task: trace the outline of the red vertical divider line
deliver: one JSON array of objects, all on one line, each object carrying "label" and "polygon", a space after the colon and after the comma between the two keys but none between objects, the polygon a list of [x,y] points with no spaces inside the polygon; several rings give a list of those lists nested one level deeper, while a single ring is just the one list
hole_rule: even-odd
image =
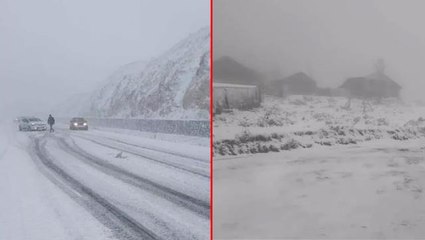
[{"label": "red vertical divider line", "polygon": [[213,0],[210,0],[210,236],[211,240],[213,239]]}]

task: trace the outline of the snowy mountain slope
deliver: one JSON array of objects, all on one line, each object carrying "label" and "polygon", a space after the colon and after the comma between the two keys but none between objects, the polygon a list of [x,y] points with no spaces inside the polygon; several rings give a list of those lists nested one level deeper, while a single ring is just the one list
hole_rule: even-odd
[{"label": "snowy mountain slope", "polygon": [[98,90],[93,92],[88,100],[89,102],[89,106],[87,112],[90,115],[98,116],[103,114],[97,113],[102,109],[107,109],[111,104],[112,100],[111,96],[121,96],[125,95],[127,90],[124,83],[130,84],[135,82],[146,67],[147,62],[143,61],[137,61],[123,66],[110,75],[106,81],[99,86]]},{"label": "snowy mountain slope", "polygon": [[157,58],[146,63],[138,62],[125,66],[113,74],[102,88],[95,92],[91,97],[90,102],[89,115],[101,117],[138,118],[183,119],[207,119],[209,115],[209,64],[209,28],[204,28],[190,35],[165,53]]}]

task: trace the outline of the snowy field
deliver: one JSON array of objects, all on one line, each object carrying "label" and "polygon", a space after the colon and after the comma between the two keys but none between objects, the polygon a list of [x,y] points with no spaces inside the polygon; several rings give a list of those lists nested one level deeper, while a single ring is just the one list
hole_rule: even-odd
[{"label": "snowy field", "polygon": [[285,99],[266,96],[261,107],[248,111],[234,111],[214,116],[214,152],[218,155],[234,155],[276,152],[298,148],[307,148],[324,145],[329,146],[340,144],[354,144],[367,141],[381,139],[389,139],[406,140],[425,136],[425,106],[418,103],[405,103],[396,99],[385,99],[380,102],[369,101],[365,105],[362,100],[353,99],[347,107],[347,99],[342,97],[292,96]]},{"label": "snowy field", "polygon": [[214,232],[218,239],[374,239],[425,239],[425,130],[425,108],[419,104],[408,104],[395,100],[385,100],[380,103],[372,102],[365,105],[359,100],[353,100],[348,108],[346,98],[292,96],[286,99],[266,97],[261,107],[250,111],[235,111],[215,116],[214,147]]},{"label": "snowy field", "polygon": [[55,133],[39,132],[18,132],[14,123],[0,122],[0,239],[14,240],[83,239],[209,239],[209,165],[209,148],[205,145],[208,141],[200,138],[166,135],[155,135],[131,131],[119,131],[107,129],[94,129],[87,131],[69,131],[63,126],[58,128]]},{"label": "snowy field", "polygon": [[400,142],[396,140],[380,140],[352,145],[338,145],[330,147],[321,146],[308,149],[299,149],[274,153],[239,156],[231,158],[227,157],[215,159],[214,168],[214,232],[217,239],[272,239],[277,238],[302,239],[425,239],[425,177],[424,138]]}]

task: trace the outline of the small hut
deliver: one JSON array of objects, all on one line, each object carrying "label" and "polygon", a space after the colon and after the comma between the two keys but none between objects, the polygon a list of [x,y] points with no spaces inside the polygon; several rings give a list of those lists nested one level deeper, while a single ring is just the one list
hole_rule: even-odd
[{"label": "small hut", "polygon": [[368,98],[384,98],[393,97],[400,98],[400,91],[402,87],[389,77],[385,73],[386,64],[383,59],[378,59],[375,65],[375,72],[367,76],[363,77],[350,78],[345,81],[340,88],[345,89],[348,93],[349,97]]},{"label": "small hut", "polygon": [[273,81],[270,85],[269,91],[272,95],[276,95],[282,97],[290,95],[310,95],[314,94],[317,90],[317,85],[315,81],[310,77],[306,74],[302,72],[297,73],[283,79]]},{"label": "small hut", "polygon": [[394,97],[398,98],[400,95],[401,86],[394,81],[388,76],[381,72],[377,72],[369,75],[365,77],[357,77],[348,79],[342,84],[340,88],[345,89],[348,93],[350,97],[365,98],[383,98]]}]

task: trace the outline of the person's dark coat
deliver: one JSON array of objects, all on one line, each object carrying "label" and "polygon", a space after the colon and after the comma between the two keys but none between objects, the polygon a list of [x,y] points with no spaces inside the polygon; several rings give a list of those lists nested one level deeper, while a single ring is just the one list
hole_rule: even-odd
[{"label": "person's dark coat", "polygon": [[54,125],[55,123],[55,119],[50,115],[49,114],[48,123],[50,125]]}]

